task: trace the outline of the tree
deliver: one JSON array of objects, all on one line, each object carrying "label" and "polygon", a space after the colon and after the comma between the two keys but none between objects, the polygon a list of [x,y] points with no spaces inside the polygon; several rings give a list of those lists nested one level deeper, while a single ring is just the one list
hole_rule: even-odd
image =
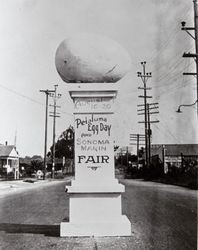
[{"label": "tree", "polygon": [[43,169],[43,162],[40,160],[34,160],[34,158],[31,162],[31,166],[34,172],[38,172],[36,171],[41,170]]},{"label": "tree", "polygon": [[[57,158],[61,158],[65,157],[67,159],[73,159],[74,155],[74,129],[71,125],[69,128],[62,132],[62,133],[59,137],[57,142],[55,144],[55,157]],[[50,152],[48,152],[48,157],[52,157],[53,151],[53,146],[50,147]]]},{"label": "tree", "polygon": [[43,160],[42,156],[38,155],[33,155],[31,159],[32,160],[36,160],[43,161]]}]

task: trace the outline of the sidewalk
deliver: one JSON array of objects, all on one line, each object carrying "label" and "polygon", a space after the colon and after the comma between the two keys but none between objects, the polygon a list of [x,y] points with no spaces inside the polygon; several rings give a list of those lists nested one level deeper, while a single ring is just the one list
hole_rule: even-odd
[{"label": "sidewalk", "polygon": [[[26,191],[30,190],[35,189],[42,186],[53,185],[62,182],[66,182],[71,180],[73,178],[70,176],[68,177],[63,178],[65,179],[53,179],[39,180],[31,178],[27,178],[23,180],[16,180],[0,181],[0,198],[10,195],[17,192],[17,193]],[[26,181],[29,180],[31,181]],[[34,182],[29,182],[32,181]]]}]

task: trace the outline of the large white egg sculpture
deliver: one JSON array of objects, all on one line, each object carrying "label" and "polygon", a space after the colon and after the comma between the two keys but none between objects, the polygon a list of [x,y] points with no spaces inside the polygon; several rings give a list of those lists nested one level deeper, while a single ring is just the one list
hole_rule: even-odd
[{"label": "large white egg sculpture", "polygon": [[119,44],[113,40],[109,38],[99,35],[94,34],[80,33],[64,40],[61,43],[57,49],[55,59],[56,68],[63,81],[70,83],[93,83],[116,82],[122,78],[131,68],[131,59],[129,55],[125,49]]}]

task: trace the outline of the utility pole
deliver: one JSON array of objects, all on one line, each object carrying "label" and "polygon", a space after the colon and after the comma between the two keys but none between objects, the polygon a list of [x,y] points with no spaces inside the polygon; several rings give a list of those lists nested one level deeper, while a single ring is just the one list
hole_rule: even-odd
[{"label": "utility pole", "polygon": [[50,112],[50,116],[53,117],[53,142],[52,159],[52,178],[54,178],[55,172],[55,145],[56,129],[56,117],[60,117],[60,113],[57,113],[56,110],[58,108],[60,108],[60,106],[57,106],[56,103],[57,99],[61,97],[61,94],[57,94],[57,89],[58,85],[54,85],[54,94],[49,95],[54,98],[54,103],[53,105],[49,105],[53,107],[53,112]]},{"label": "utility pole", "polygon": [[[150,165],[151,161],[151,135],[152,137],[151,123],[157,123],[160,121],[158,120],[151,121],[150,119],[150,115],[154,114],[158,114],[160,112],[158,111],[152,111],[154,109],[160,108],[157,106],[156,105],[160,104],[158,103],[147,103],[147,110],[148,114],[147,112],[148,120],[148,154],[149,158],[148,160]],[[150,111],[151,109],[151,112]]]},{"label": "utility pole", "polygon": [[[147,135],[148,149],[147,147],[148,153],[148,166],[151,162],[151,136],[152,134],[151,125],[149,124],[153,123],[157,123],[160,121],[158,120],[152,120],[151,122],[150,117],[150,115],[154,114],[158,114],[160,112],[158,111],[153,111],[151,110],[156,109],[160,107],[155,105],[157,105],[160,103],[147,103],[147,106],[146,111],[145,110],[146,109],[139,109],[136,111],[141,112],[137,114],[140,115],[145,115],[145,112],[146,112],[147,115],[147,124],[148,122],[147,126],[148,130],[147,131]],[[144,121],[140,121],[139,123],[144,123]],[[144,105],[138,105],[139,107]]]},{"label": "utility pole", "polygon": [[137,165],[138,167],[139,159],[139,145],[145,145],[145,135],[141,134],[130,134],[130,142],[133,142],[129,144],[132,145],[137,145]]},{"label": "utility pole", "polygon": [[130,145],[137,145],[137,155],[138,157],[139,150],[139,146],[141,145],[145,145],[145,135],[141,134],[130,134],[130,143],[131,141]]},{"label": "utility pole", "polygon": [[148,130],[147,123],[147,98],[152,98],[151,96],[147,96],[147,90],[149,89],[151,89],[146,87],[147,80],[152,76],[151,72],[147,73],[146,72],[145,65],[146,67],[146,61],[142,62],[141,61],[142,68],[143,66],[143,71],[141,72],[137,72],[137,76],[140,77],[143,83],[143,88],[141,87],[137,88],[144,90],[144,94],[143,96],[139,96],[140,98],[144,98],[144,104],[145,116],[144,120],[145,128],[145,146],[146,156],[146,160],[145,164],[147,168],[148,166],[148,139],[147,128]]},{"label": "utility pole", "polygon": [[121,169],[123,169],[123,154],[122,156],[123,152],[121,147]]},{"label": "utility pole", "polygon": [[[197,84],[197,100],[198,98],[198,4],[197,0],[193,0],[194,14],[194,27],[186,27],[186,22],[184,21],[181,22],[182,27],[181,30],[183,30],[187,32],[195,41],[195,53],[185,53],[184,52],[183,57],[191,57],[195,59],[196,67],[196,73],[188,72],[184,72],[183,75],[195,75],[197,79],[196,86]],[[193,35],[191,34],[193,33],[189,32],[193,30],[194,31],[194,35]],[[197,104],[197,116],[198,114],[198,102]]]},{"label": "utility pole", "polygon": [[137,160],[138,162],[139,149],[139,144],[140,136],[141,135],[137,134]]},{"label": "utility pole", "polygon": [[128,170],[128,145],[126,148],[126,154],[127,166],[127,172]]},{"label": "utility pole", "polygon": [[151,134],[152,134],[150,126],[150,114],[149,105],[147,102],[147,109],[148,123],[148,163],[150,167],[151,161]]},{"label": "utility pole", "polygon": [[46,104],[45,119],[45,133],[44,148],[44,160],[43,173],[44,171],[43,175],[43,179],[45,179],[46,171],[46,160],[47,144],[47,131],[48,115],[48,98],[49,94],[54,92],[54,90],[50,90],[46,89],[48,90],[40,90],[40,92],[42,92],[46,94]]},{"label": "utility pole", "polygon": [[[148,167],[150,165],[151,161],[151,134],[150,123],[158,122],[160,121],[150,121],[150,114],[158,113],[160,112],[150,112],[150,108],[151,109],[157,108],[153,106],[152,105],[159,104],[157,103],[150,103],[150,104],[147,102],[147,98],[152,98],[152,96],[147,96],[147,90],[151,90],[151,88],[147,88],[146,84],[149,78],[150,77],[152,76],[151,72],[147,73],[146,72],[145,68],[146,62],[144,61],[145,62],[141,62],[141,64],[143,68],[143,72],[137,72],[137,76],[141,78],[144,85],[142,89],[142,87],[137,88],[144,91],[144,95],[141,95],[138,97],[143,98],[144,98],[144,104],[136,105],[139,107],[143,106],[145,108],[143,109],[139,109],[138,112],[141,111],[139,112],[143,111],[143,113],[138,113],[138,115],[144,115],[144,121],[139,121],[139,123],[144,123],[145,125],[145,144],[146,162],[146,167]],[[151,107],[149,106],[151,105],[153,107]]]}]

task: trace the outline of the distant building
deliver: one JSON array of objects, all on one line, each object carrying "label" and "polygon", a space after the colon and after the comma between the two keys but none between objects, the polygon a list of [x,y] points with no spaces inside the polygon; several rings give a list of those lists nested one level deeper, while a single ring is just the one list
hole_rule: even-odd
[{"label": "distant building", "polygon": [[164,169],[166,173],[168,170],[168,166],[170,166],[181,167],[185,162],[190,161],[195,163],[196,165],[198,162],[198,144],[165,144],[163,145],[157,144],[151,146],[151,154],[152,158],[158,157],[159,161],[163,163],[164,163]]},{"label": "distant building", "polygon": [[118,158],[119,156],[127,154],[128,151],[128,154],[133,154],[133,147],[129,146],[122,146],[124,147],[119,147],[114,153],[115,157]]},{"label": "distant building", "polygon": [[5,145],[0,144],[0,176],[3,177],[12,177],[15,179],[19,179],[19,155],[14,145],[9,145],[8,146],[7,141]]},{"label": "distant building", "polygon": [[[180,167],[187,162],[190,162],[194,164],[194,165],[198,164],[198,144],[152,144],[151,147],[151,162],[155,165],[160,163],[164,164],[164,171],[167,172],[168,170],[168,166],[171,166]],[[117,158],[122,155],[126,155],[127,154],[127,150],[128,148],[128,153],[132,153],[132,147],[123,147],[118,149],[115,153],[115,157]],[[145,159],[145,147],[144,149],[144,153],[141,159]],[[139,159],[140,161],[140,156]]]}]

